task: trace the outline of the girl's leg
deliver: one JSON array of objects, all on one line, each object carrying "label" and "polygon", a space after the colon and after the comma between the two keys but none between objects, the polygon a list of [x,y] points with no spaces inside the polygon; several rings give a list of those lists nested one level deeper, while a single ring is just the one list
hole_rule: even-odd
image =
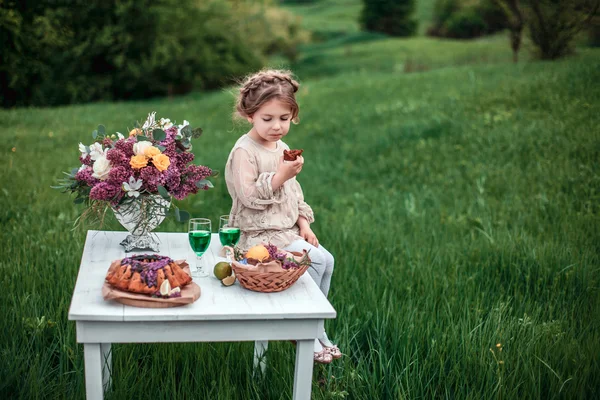
[{"label": "girl's leg", "polygon": [[[310,250],[309,255],[314,264],[311,265],[307,271],[311,277],[319,287],[325,296],[327,297],[334,267],[334,256],[321,245],[317,248],[303,240],[297,240],[284,249],[290,251],[295,251],[302,252],[303,249]],[[322,337],[315,341],[315,354],[322,351],[324,346],[330,348],[337,348],[337,346],[331,342],[324,331]]]},{"label": "girl's leg", "polygon": [[[302,252],[304,250],[309,251],[309,256],[312,262],[313,262],[307,271],[315,283],[321,288],[321,284],[327,267],[327,260],[325,255],[319,248],[315,247],[303,240],[296,240],[284,249],[290,251]],[[328,293],[324,293],[326,297]]]}]

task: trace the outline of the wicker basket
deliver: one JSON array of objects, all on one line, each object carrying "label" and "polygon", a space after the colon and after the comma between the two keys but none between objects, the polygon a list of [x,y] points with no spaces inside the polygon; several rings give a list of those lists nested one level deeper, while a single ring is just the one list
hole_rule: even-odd
[{"label": "wicker basket", "polygon": [[[247,268],[241,267],[237,261],[233,261],[231,265],[237,279],[242,287],[253,291],[262,292],[277,292],[285,290],[294,284],[308,269],[309,265],[304,265],[298,268],[282,269],[276,272],[269,272],[248,270]],[[302,255],[299,253],[291,252],[295,255]]]}]

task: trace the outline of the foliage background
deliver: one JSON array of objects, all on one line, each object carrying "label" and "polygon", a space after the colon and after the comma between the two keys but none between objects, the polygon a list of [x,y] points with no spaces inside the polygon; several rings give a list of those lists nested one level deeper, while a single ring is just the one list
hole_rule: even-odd
[{"label": "foliage background", "polygon": [[[505,33],[465,42],[421,37],[396,39],[358,32],[359,1],[335,0],[285,6],[286,10],[303,17],[303,28],[318,27],[317,36],[326,40],[299,46],[294,63],[280,55],[269,57],[269,66],[291,66],[300,78],[301,121],[285,140],[290,146],[304,148],[307,161],[299,179],[318,217],[314,228],[321,242],[337,257],[330,298],[339,317],[327,323],[327,331],[340,345],[346,356],[329,366],[315,366],[312,392],[315,399],[465,398],[592,399],[600,385],[599,205],[600,201],[599,52],[579,43],[573,56],[552,62],[529,59],[513,65]],[[79,210],[70,199],[49,188],[61,172],[77,164],[77,143],[91,140],[90,132],[101,122],[111,131],[124,131],[153,110],[178,121],[186,119],[205,130],[194,146],[197,162],[222,170],[230,147],[249,127],[231,122],[234,89],[196,92],[179,97],[55,107],[2,110],[0,180],[0,304],[4,305],[0,326],[5,338],[0,348],[0,397],[5,398],[84,398],[83,346],[76,344],[74,324],[66,319],[85,238],[85,230],[70,231]],[[290,399],[293,377],[294,348],[287,342],[271,343],[266,380],[251,377],[252,343],[210,343],[113,345],[113,386],[107,399],[153,398]],[[212,218],[214,224],[231,206],[223,178],[215,180],[215,188],[178,203],[195,216]],[[431,22],[432,3],[418,2],[419,32]],[[158,230],[185,232],[186,227],[168,219]],[[322,24],[322,15],[337,16],[331,25]],[[111,219],[105,228],[123,230]]]}]

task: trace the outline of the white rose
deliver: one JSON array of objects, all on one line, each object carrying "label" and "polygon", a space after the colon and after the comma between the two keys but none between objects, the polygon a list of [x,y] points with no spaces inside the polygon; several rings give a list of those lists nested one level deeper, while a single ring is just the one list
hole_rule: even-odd
[{"label": "white rose", "polygon": [[103,155],[96,160],[93,165],[93,171],[92,177],[102,180],[106,179],[111,169],[110,161]]},{"label": "white rose", "polygon": [[99,143],[93,143],[90,147],[90,155],[91,159],[95,161],[96,160],[101,157],[104,157],[106,152],[102,149],[102,145]]},{"label": "white rose", "polygon": [[138,142],[133,145],[133,150],[135,155],[144,155],[146,149],[150,147],[152,147],[152,143],[148,141],[140,141],[142,142]]}]

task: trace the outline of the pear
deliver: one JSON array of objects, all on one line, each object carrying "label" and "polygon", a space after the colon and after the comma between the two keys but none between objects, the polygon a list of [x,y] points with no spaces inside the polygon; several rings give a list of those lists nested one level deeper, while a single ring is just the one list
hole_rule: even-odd
[{"label": "pear", "polygon": [[161,295],[164,296],[170,295],[171,287],[169,282],[166,278],[161,285],[160,290],[159,290]]},{"label": "pear", "polygon": [[235,273],[231,273],[233,274],[229,276],[221,280],[221,281],[224,286],[229,286],[233,285],[236,279]]}]

